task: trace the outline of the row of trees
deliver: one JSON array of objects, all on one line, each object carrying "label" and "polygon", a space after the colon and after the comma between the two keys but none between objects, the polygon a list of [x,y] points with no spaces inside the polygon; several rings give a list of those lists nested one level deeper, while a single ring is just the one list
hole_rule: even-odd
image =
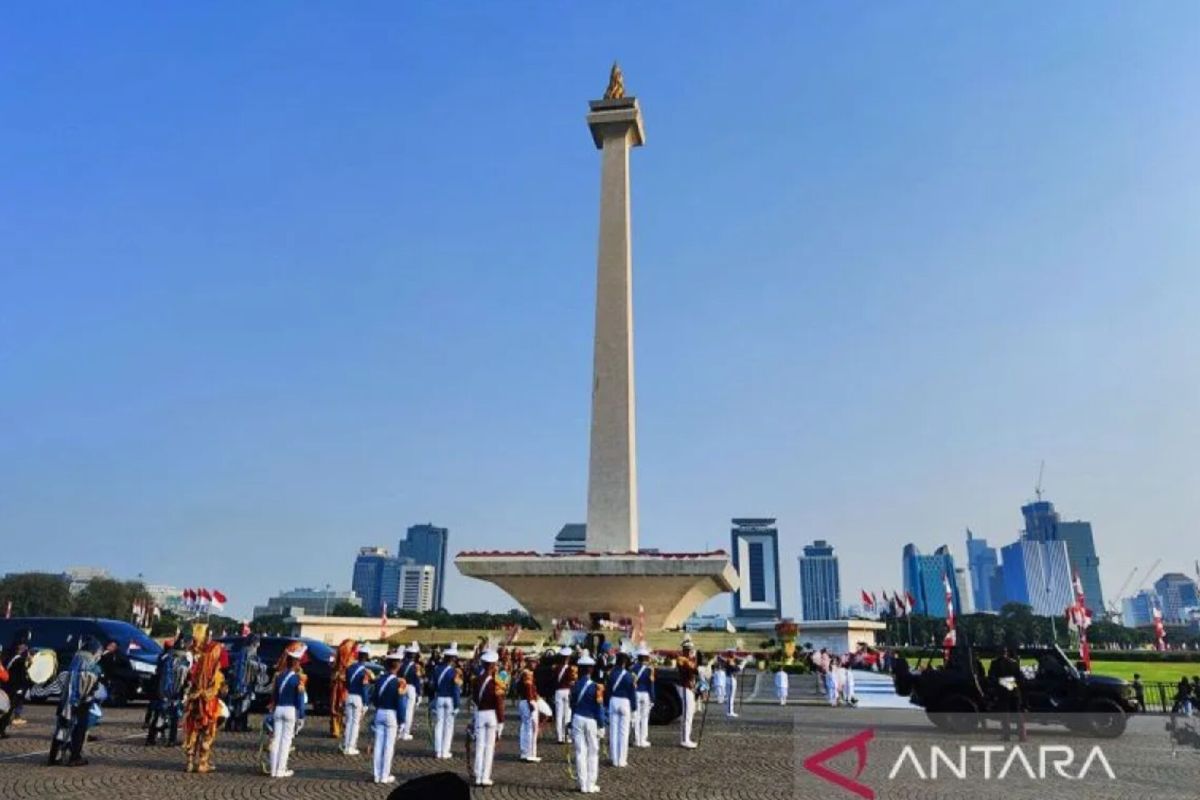
[{"label": "row of trees", "polygon": [[138,602],[149,604],[152,599],[141,582],[98,578],[91,581],[77,594],[71,595],[68,582],[61,576],[43,573],[21,573],[9,575],[0,580],[0,603],[11,602],[12,616],[84,616],[127,620],[131,618],[134,604]]},{"label": "row of trees", "polygon": [[[1001,646],[1007,643],[1056,643],[1065,648],[1073,646],[1078,642],[1063,617],[1035,616],[1031,607],[1020,603],[1007,603],[995,614],[971,614],[958,617],[956,625],[959,632],[973,643],[988,646]],[[939,645],[946,633],[945,619],[912,614],[909,617],[885,618],[888,628],[880,640],[889,645]],[[1128,628],[1109,621],[1094,621],[1088,630],[1088,640],[1095,648],[1112,647],[1128,648],[1154,645],[1153,630]],[[1171,645],[1200,645],[1200,636],[1172,628],[1167,635]]]}]

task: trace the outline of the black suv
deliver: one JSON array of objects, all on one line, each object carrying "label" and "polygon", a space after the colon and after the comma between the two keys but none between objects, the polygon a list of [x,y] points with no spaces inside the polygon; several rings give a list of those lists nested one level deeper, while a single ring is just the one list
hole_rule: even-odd
[{"label": "black suv", "polygon": [[[1034,717],[1035,721],[1064,725],[1071,730],[1103,737],[1118,737],[1125,731],[1127,715],[1136,711],[1134,691],[1130,684],[1119,678],[1081,673],[1057,646],[1027,646],[1013,649],[1013,655],[1021,662],[1023,678],[1020,685],[1023,710]],[[999,719],[1004,713],[1003,689],[988,679],[984,661],[1000,657],[1002,649],[960,645],[953,650],[943,666],[933,666],[933,660],[941,657],[941,651],[928,651],[911,670],[906,661],[900,659],[894,671],[894,682],[897,693],[910,698],[910,702],[925,709],[931,721],[940,728],[956,732],[972,731],[988,718]]]},{"label": "black suv", "polygon": [[114,640],[117,644],[117,652],[102,659],[103,677],[109,693],[108,704],[119,706],[133,700],[147,697],[152,691],[157,660],[162,651],[161,646],[138,628],[126,622],[108,619],[68,617],[18,617],[0,620],[0,641],[7,647],[17,632],[23,629],[31,631],[30,647],[34,651],[53,650],[56,654],[60,674],[45,685],[32,687],[29,697],[34,700],[46,700],[59,696],[66,671],[82,641],[91,638],[103,644]]}]

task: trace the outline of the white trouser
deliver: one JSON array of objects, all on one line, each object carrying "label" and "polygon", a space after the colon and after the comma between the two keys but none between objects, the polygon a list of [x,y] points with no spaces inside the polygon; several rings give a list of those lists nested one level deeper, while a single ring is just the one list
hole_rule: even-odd
[{"label": "white trouser", "polygon": [[848,705],[854,697],[855,693],[855,686],[853,672],[849,669],[842,670],[842,681],[841,692],[844,700]]},{"label": "white trouser", "polygon": [[596,720],[589,717],[575,716],[572,721],[572,730],[576,773],[580,790],[589,791],[595,786],[598,778],[599,758],[599,732]]},{"label": "white trouser", "polygon": [[649,692],[638,691],[637,694],[637,721],[635,731],[635,743],[640,747],[648,747],[650,743],[648,734],[650,713],[652,706],[651,696]]},{"label": "white trouser", "polygon": [[355,694],[349,694],[346,699],[344,707],[343,734],[342,748],[344,752],[357,749],[361,721],[363,714],[363,701],[361,697]]},{"label": "white trouser", "polygon": [[788,687],[776,687],[776,695],[780,705],[786,705],[787,701],[788,693]]},{"label": "white trouser", "polygon": [[832,670],[825,674],[827,700],[831,706],[836,706],[838,701],[838,681],[835,670]]},{"label": "white trouser", "polygon": [[434,742],[435,756],[449,759],[454,731],[454,722],[455,712],[453,699],[448,697],[439,697],[434,700],[434,713],[435,717]]},{"label": "white trouser", "polygon": [[292,706],[277,706],[273,713],[274,726],[270,749],[270,773],[272,777],[280,777],[287,769],[288,756],[296,726],[296,708]]},{"label": "white trouser", "polygon": [[715,672],[712,682],[713,693],[717,703],[724,703],[726,699],[726,680],[724,672]]},{"label": "white trouser", "polygon": [[522,698],[518,705],[520,716],[520,757],[525,758],[533,758],[537,756],[538,716],[537,706]]},{"label": "white trouser", "polygon": [[570,689],[557,689],[554,696],[554,711],[557,740],[560,743],[567,741],[568,726],[571,720]]},{"label": "white trouser", "polygon": [[729,716],[735,713],[735,704],[737,696],[737,678],[733,676],[728,676],[728,691],[726,712]]},{"label": "white trouser", "polygon": [[409,684],[406,688],[406,693],[407,700],[404,717],[403,721],[400,728],[400,734],[404,739],[409,740],[413,738],[413,728],[414,716],[418,700],[418,691],[415,685]]},{"label": "white trouser", "polygon": [[691,735],[695,712],[695,693],[693,689],[677,686],[681,698],[682,714],[680,734],[680,740],[681,744],[689,744],[692,742]]},{"label": "white trouser", "polygon": [[377,784],[386,780],[391,774],[395,745],[396,733],[398,726],[395,709],[376,709],[374,723],[374,779]]},{"label": "white trouser", "polygon": [[498,726],[497,713],[493,710],[476,710],[474,716],[474,779],[476,784],[485,783],[491,780],[491,776]]},{"label": "white trouser", "polygon": [[620,767],[627,766],[629,741],[631,706],[630,701],[623,697],[614,697],[610,699],[609,714],[609,739],[610,759],[613,766]]}]

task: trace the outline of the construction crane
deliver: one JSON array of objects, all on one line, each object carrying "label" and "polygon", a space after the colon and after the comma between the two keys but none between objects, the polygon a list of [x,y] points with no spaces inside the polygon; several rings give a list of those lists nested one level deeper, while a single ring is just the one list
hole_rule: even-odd
[{"label": "construction crane", "polygon": [[1042,483],[1045,463],[1043,458],[1040,463],[1038,478],[1035,488],[1036,499],[1040,502],[1042,499]]},{"label": "construction crane", "polygon": [[1134,590],[1135,594],[1143,588],[1156,569],[1161,563],[1162,559],[1158,558],[1146,571],[1142,580]]},{"label": "construction crane", "polygon": [[1115,594],[1115,600],[1110,600],[1108,606],[1111,614],[1116,615],[1120,613],[1120,609],[1117,604],[1124,596],[1124,592],[1138,571],[1138,567],[1135,566],[1130,572],[1125,580]]}]

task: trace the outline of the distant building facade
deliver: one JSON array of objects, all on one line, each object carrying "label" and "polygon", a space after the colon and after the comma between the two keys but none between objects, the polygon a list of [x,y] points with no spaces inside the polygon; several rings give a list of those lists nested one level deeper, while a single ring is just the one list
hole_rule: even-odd
[{"label": "distant building facade", "polygon": [[1154,583],[1154,590],[1160,601],[1164,622],[1178,624],[1190,622],[1189,610],[1200,607],[1200,593],[1197,588],[1197,583],[1183,573],[1174,572],[1165,574]]},{"label": "distant building facade", "polygon": [[1134,596],[1122,599],[1122,623],[1124,627],[1133,628],[1145,627],[1151,625],[1153,621],[1153,611],[1158,601],[1157,595],[1152,590],[1143,590]]},{"label": "distant building facade", "polygon": [[961,607],[961,613],[966,614],[971,614],[975,612],[974,602],[973,600],[969,573],[966,567],[959,566],[955,568],[955,579],[957,592]]},{"label": "distant building facade", "polygon": [[986,539],[975,537],[968,528],[966,532],[967,538],[966,543],[968,564],[974,609],[980,612],[997,612],[1004,603],[1002,578],[997,550],[989,545]]},{"label": "distant building facade", "polygon": [[838,620],[842,618],[839,563],[833,547],[824,540],[816,540],[810,545],[805,546],[799,560],[799,571],[802,620],[811,621]]},{"label": "distant building facade", "polygon": [[557,554],[578,554],[586,551],[586,523],[568,523],[563,526],[555,537],[553,551]]},{"label": "distant building facade", "polygon": [[444,592],[445,572],[448,544],[448,529],[428,524],[413,525],[407,529],[406,538],[398,543],[397,558],[411,558],[415,563],[430,566],[435,569],[433,602],[435,610],[444,608]]},{"label": "distant building facade", "polygon": [[1074,593],[1072,589],[1072,573],[1066,542],[1059,540],[1042,541],[1024,538],[1002,548],[1004,591],[1007,601],[1029,605],[1037,615],[1059,617],[1074,603]]},{"label": "distant building facade", "polygon": [[937,548],[933,554],[923,554],[915,544],[909,543],[902,550],[902,565],[904,589],[915,600],[914,613],[932,617],[944,618],[948,616],[945,587],[947,579],[950,585],[952,606],[955,614],[962,614],[962,603],[956,578],[954,559],[948,547],[944,545]]},{"label": "distant building facade", "polygon": [[733,598],[733,622],[739,626],[781,618],[781,601],[778,544],[778,534],[774,518],[734,518],[732,522],[731,540],[732,564],[740,578],[740,584]]},{"label": "distant building facade", "polygon": [[364,610],[369,616],[378,616],[383,613],[384,607],[395,610],[400,604],[400,569],[402,562],[391,555],[385,547],[365,547],[360,549],[354,565],[352,580],[352,590],[361,599]]},{"label": "distant building facade", "polygon": [[1066,544],[1069,562],[1068,572],[1072,575],[1078,572],[1088,607],[1098,614],[1105,609],[1099,571],[1099,559],[1096,552],[1091,522],[1081,521],[1062,521],[1052,502],[1040,500],[1023,505],[1021,509],[1025,522],[1025,530],[1022,538],[1038,542],[1062,541]]},{"label": "distant building facade", "polygon": [[253,618],[276,615],[292,616],[298,608],[304,615],[313,616],[330,614],[339,603],[346,602],[362,607],[361,599],[352,591],[324,590],[303,587],[281,592],[277,595],[269,598],[265,606],[256,606],[253,611]]},{"label": "distant building facade", "polygon": [[433,608],[435,587],[435,571],[432,566],[408,560],[399,566],[399,607],[402,611],[418,613],[429,611]]}]

